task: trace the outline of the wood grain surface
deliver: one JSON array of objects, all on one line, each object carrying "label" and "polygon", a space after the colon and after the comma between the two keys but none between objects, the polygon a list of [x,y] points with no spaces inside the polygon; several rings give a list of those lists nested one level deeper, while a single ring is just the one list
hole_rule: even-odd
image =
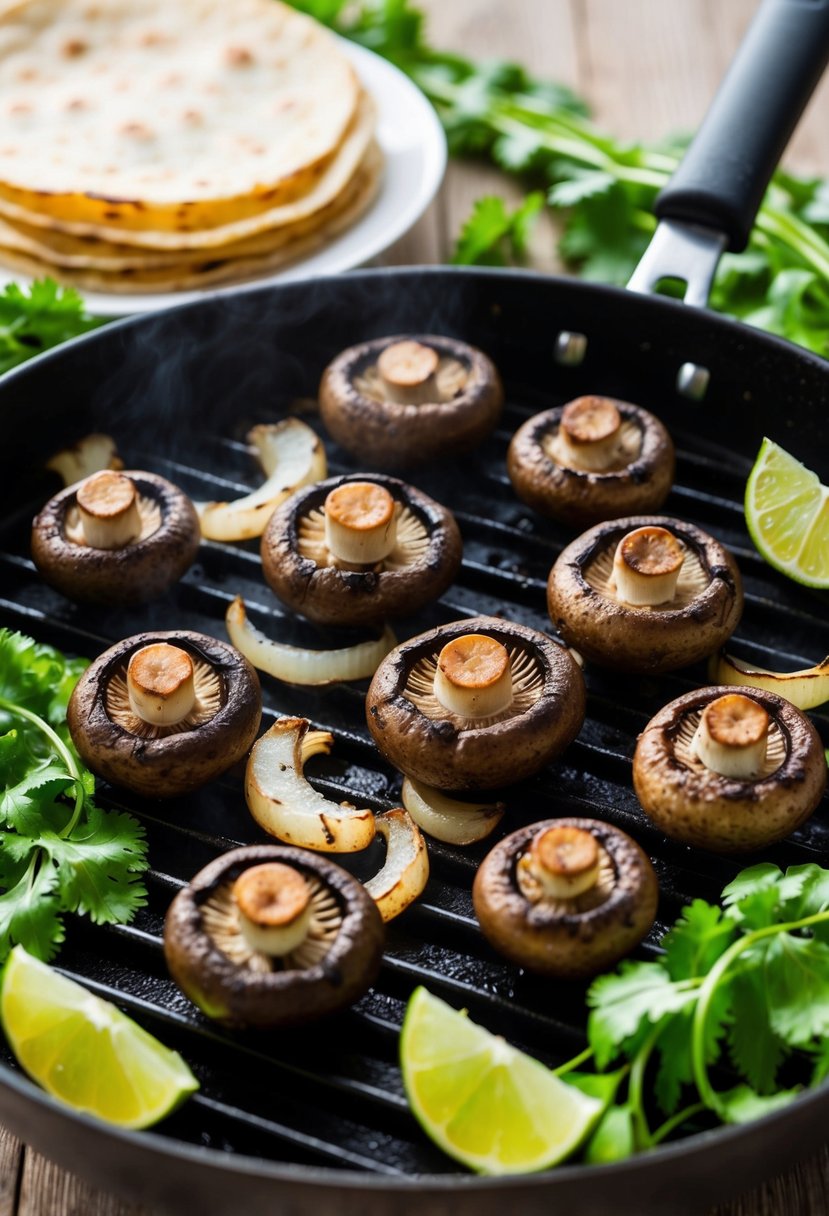
[{"label": "wood grain surface", "polygon": [[[429,38],[433,45],[474,56],[516,59],[537,73],[571,85],[590,102],[596,122],[618,137],[655,138],[697,126],[756,6],[755,0],[418,0],[429,15]],[[0,1216],[152,1216],[147,1210],[98,1192],[31,1151],[0,1129]],[[468,163],[451,164],[441,195],[415,228],[382,259],[387,264],[403,265],[446,260],[459,227],[476,198],[490,192],[518,198],[518,190],[495,170]],[[709,1216],[825,1216],[829,1211],[829,1149],[745,1196],[717,1207]],[[785,160],[792,168],[829,174],[829,77],[811,103]],[[541,269],[557,269],[553,223],[538,226],[533,248],[533,264]]]}]

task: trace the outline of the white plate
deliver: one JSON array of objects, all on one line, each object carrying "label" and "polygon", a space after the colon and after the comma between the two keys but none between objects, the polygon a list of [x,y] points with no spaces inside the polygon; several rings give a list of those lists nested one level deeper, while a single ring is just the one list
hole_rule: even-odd
[{"label": "white plate", "polygon": [[[432,106],[416,86],[397,68],[367,49],[341,38],[342,50],[351,61],[378,108],[377,138],[384,156],[383,179],[373,204],[352,226],[306,258],[295,261],[279,271],[247,280],[258,284],[283,282],[335,273],[365,264],[399,239],[414,225],[432,200],[442,182],[447,156],[445,136]],[[209,296],[233,293],[241,284],[217,288],[139,295],[83,293],[89,312],[110,317],[150,312]],[[0,288],[11,282],[30,283],[25,276],[8,273],[0,267]]]}]

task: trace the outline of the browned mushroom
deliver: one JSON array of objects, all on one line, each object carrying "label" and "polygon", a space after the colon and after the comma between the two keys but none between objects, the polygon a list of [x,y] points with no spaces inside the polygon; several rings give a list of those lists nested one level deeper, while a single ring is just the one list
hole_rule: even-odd
[{"label": "browned mushroom", "polygon": [[362,626],[378,624],[389,617],[407,615],[439,596],[449,587],[460,565],[462,542],[452,513],[414,487],[382,474],[335,477],[299,491],[276,510],[263,536],[261,550],[264,576],[276,594],[289,606],[319,624]]},{"label": "browned mushroom", "polygon": [[222,773],[244,756],[255,739],[261,716],[261,691],[256,673],[247,660],[228,644],[191,631],[143,633],[123,640],[99,656],[81,676],[69,702],[67,721],[75,746],[88,768],[106,780],[150,797],[169,798],[196,789]]},{"label": "browned mushroom", "polygon": [[720,543],[696,526],[666,517],[637,516],[596,525],[566,547],[553,566],[548,581],[548,608],[552,621],[566,642],[586,657],[603,666],[623,671],[658,673],[676,669],[710,655],[726,641],[740,621],[743,604],[742,582],[735,559]]},{"label": "browned mushroom", "polygon": [[363,995],[377,975],[384,945],[383,920],[373,899],[356,879],[324,857],[298,848],[263,845],[236,849],[209,863],[173,900],[165,920],[164,947],[168,968],[179,987],[208,1016],[233,1027],[267,1028],[304,1023],[346,1007]]},{"label": "browned mushroom", "polygon": [[568,652],[537,631],[498,618],[481,617],[455,622],[420,635],[398,646],[380,664],[369,688],[366,704],[368,727],[381,753],[406,775],[444,791],[496,789],[534,774],[568,747],[581,729],[585,711],[585,691],[582,673]]},{"label": "browned mushroom", "polygon": [[201,537],[197,513],[189,497],[166,479],[148,472],[104,470],[66,488],[48,502],[32,523],[32,557],[44,580],[73,600],[114,605],[139,603],[158,596],[179,579],[194,561]]},{"label": "browned mushroom", "polygon": [[494,429],[503,406],[503,390],[497,370],[485,354],[464,342],[436,335],[399,336],[371,340],[341,352],[326,369],[320,387],[320,410],[328,431],[343,448],[379,467],[393,468],[415,465],[473,448]]},{"label": "browned mushroom", "polygon": [[619,829],[598,820],[575,818],[543,821],[515,831],[492,849],[478,870],[473,887],[474,908],[484,934],[497,951],[531,971],[568,978],[587,977],[605,969],[630,952],[643,939],[653,924],[658,901],[658,884],[651,862],[636,842]]},{"label": "browned mushroom", "polygon": [[511,440],[507,460],[508,472],[517,496],[540,513],[580,527],[621,516],[659,510],[672,486],[675,466],[674,446],[666,429],[654,415],[633,404],[601,396],[583,396],[563,406],[536,415],[522,425]]},{"label": "browned mushroom", "polygon": [[645,813],[670,838],[718,852],[741,852],[762,848],[786,837],[814,813],[826,786],[827,766],[819,736],[810,721],[787,700],[769,691],[731,685],[702,688],[672,701],[654,717],[638,740],[633,767],[634,787]]}]

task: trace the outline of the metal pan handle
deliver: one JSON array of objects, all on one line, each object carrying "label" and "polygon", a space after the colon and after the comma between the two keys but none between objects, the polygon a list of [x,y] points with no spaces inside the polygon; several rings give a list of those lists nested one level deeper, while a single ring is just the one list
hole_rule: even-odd
[{"label": "metal pan handle", "polygon": [[661,278],[679,278],[687,282],[686,302],[705,306],[718,259],[725,248],[737,252],[744,248],[771,175],[829,59],[829,0],[763,0],[698,132],[673,178],[658,196],[655,209],[661,225],[628,285],[633,291],[650,292]]}]

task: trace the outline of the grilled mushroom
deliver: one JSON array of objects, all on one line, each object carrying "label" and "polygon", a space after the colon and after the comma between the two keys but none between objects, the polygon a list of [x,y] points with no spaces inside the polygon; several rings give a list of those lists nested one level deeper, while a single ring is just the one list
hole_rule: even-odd
[{"label": "grilled mushroom", "polygon": [[149,797],[168,798],[196,789],[227,770],[247,753],[256,735],[261,717],[261,691],[256,673],[244,657],[227,644],[193,631],[143,633],[126,639],[104,652],[82,675],[72,695],[67,712],[68,725],[77,750],[90,770],[109,781]]},{"label": "grilled mushroom", "polygon": [[742,613],[743,597],[741,580],[735,560],[719,542],[695,526],[667,517],[637,516],[597,525],[573,541],[559,556],[549,575],[547,597],[550,617],[566,642],[586,657],[603,666],[623,671],[656,673],[677,669],[714,653],[734,631]]},{"label": "grilled mushroom", "polygon": [[45,581],[74,601],[119,605],[140,603],[158,596],[179,579],[194,561],[201,538],[197,512],[185,493],[160,476],[148,472],[105,470],[63,490],[49,501],[32,523],[32,557]]},{"label": "grilled mushroom", "polygon": [[234,1027],[268,1028],[304,1023],[350,1005],[368,989],[378,972],[384,944],[383,922],[378,908],[360,883],[340,867],[319,855],[297,848],[263,845],[236,849],[209,863],[173,900],[165,920],[164,947],[168,968],[179,987],[208,1016]]},{"label": "grilled mushroom", "polygon": [[583,396],[563,406],[538,414],[523,424],[512,438],[507,459],[508,472],[517,496],[541,513],[580,527],[621,516],[659,509],[671,489],[675,466],[674,447],[666,428],[653,414],[633,404],[601,396]]},{"label": "grilled mushroom", "polygon": [[702,688],[672,701],[654,717],[638,740],[633,767],[634,787],[645,813],[670,838],[718,852],[741,852],[761,848],[785,838],[813,814],[826,787],[827,769],[821,741],[811,722],[787,700],[769,691],[732,685]]},{"label": "grilled mushroom", "polygon": [[473,448],[494,429],[503,405],[503,389],[496,368],[485,354],[470,345],[447,337],[404,335],[371,340],[345,350],[326,368],[320,387],[320,407],[323,420],[333,438],[345,449],[378,466],[390,468],[415,465]]},{"label": "grilled mushroom", "polygon": [[610,966],[631,951],[643,939],[653,924],[658,901],[658,884],[651,862],[639,846],[621,830],[601,821],[575,818],[546,820],[523,828],[506,837],[488,854],[477,873],[473,887],[473,904],[483,933],[496,950],[522,966],[536,972],[568,978],[588,977]]},{"label": "grilled mushroom", "polygon": [[441,595],[451,583],[460,565],[462,544],[456,522],[450,511],[418,490],[386,475],[373,474],[336,477],[299,491],[275,511],[263,537],[261,549],[264,575],[273,590],[287,605],[319,624],[363,626],[377,624],[387,618],[408,614]]},{"label": "grilled mushroom", "polygon": [[369,688],[366,705],[368,726],[380,752],[407,776],[446,791],[483,790],[514,783],[537,772],[571,743],[584,723],[585,689],[580,669],[567,651],[533,629],[495,618],[479,617],[452,623],[426,632],[397,647],[380,664]]}]

